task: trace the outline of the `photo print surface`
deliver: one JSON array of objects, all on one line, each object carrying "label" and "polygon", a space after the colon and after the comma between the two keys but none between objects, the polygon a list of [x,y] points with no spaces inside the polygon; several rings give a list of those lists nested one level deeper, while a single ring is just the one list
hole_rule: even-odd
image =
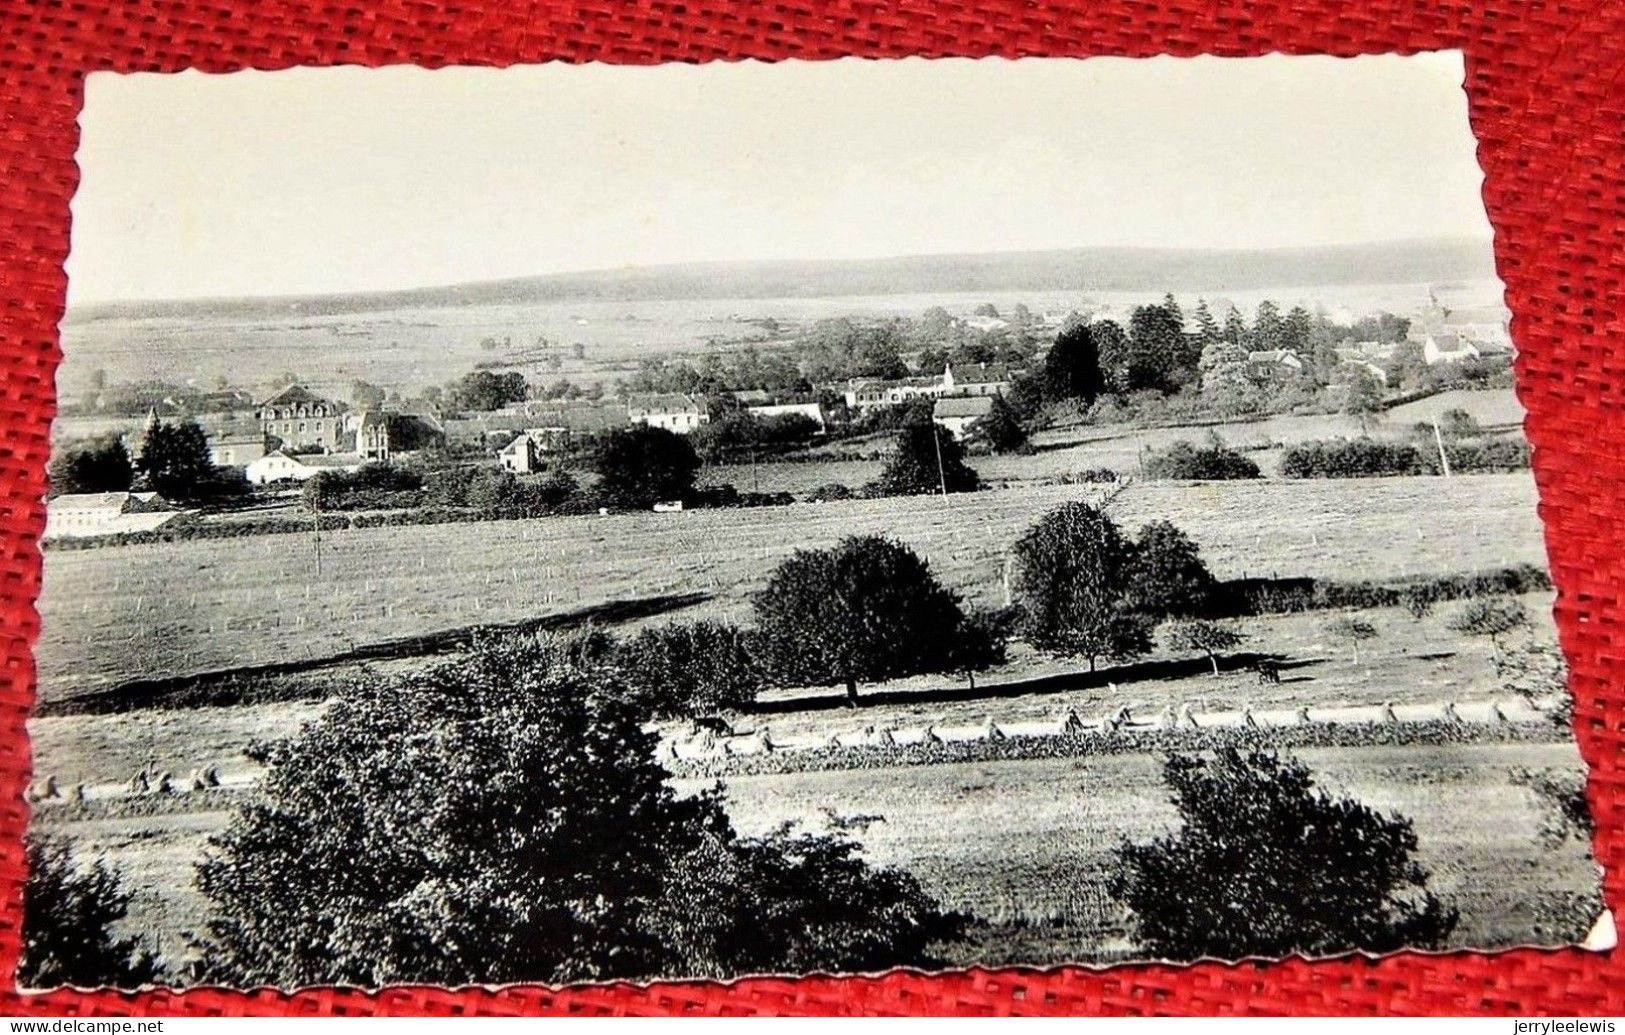
[{"label": "photo print surface", "polygon": [[630,67],[303,69],[223,75],[92,75],[86,85],[40,608],[23,986],[505,984],[1248,958],[1612,944],[1599,884],[1510,339],[1456,52],[1404,57],[897,61]]}]

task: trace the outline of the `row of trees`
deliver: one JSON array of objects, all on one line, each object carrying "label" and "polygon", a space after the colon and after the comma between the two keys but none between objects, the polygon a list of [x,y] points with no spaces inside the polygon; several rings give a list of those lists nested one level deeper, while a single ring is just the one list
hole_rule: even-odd
[{"label": "row of trees", "polygon": [[48,470],[52,495],[113,492],[148,488],[167,499],[193,503],[213,503],[240,497],[250,491],[241,471],[214,465],[206,434],[196,422],[189,419],[176,422],[157,422],[148,425],[139,455],[133,461],[121,437],[112,434],[55,449]]}]

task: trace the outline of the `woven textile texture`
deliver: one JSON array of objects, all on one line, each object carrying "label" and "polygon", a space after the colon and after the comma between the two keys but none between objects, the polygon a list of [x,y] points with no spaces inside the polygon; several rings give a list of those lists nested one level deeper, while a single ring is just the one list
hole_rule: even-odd
[{"label": "woven textile texture", "polygon": [[[1580,747],[1592,767],[1590,789],[1610,906],[1625,907],[1625,736],[1625,550],[1619,549],[1625,467],[1625,5],[1611,1],[1264,0],[1250,4],[1197,0],[977,0],[809,3],[805,0],[356,0],[343,4],[313,0],[0,0],[0,205],[0,372],[0,587],[5,669],[0,681],[0,967],[9,977],[17,960],[29,752],[24,726],[31,700],[45,472],[78,136],[76,121],[87,72],[268,69],[300,64],[504,64],[553,60],[633,63],[864,56],[1333,53],[1343,55],[1461,47],[1466,53],[1470,109],[1519,354],[1518,383],[1533,443],[1564,646],[1572,666]],[[290,996],[206,990],[185,993],[5,995],[5,1013],[373,1014],[1180,1013],[1412,1013],[1625,1014],[1625,953],[1515,952],[1251,966],[1135,967],[887,976],[880,979],[469,991],[403,988],[372,995],[326,990]]]}]

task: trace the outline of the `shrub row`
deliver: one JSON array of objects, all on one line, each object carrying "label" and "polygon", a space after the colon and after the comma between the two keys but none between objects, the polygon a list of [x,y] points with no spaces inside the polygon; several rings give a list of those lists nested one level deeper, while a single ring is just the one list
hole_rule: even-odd
[{"label": "shrub row", "polygon": [[1202,611],[1209,617],[1240,617],[1332,609],[1390,607],[1405,605],[1418,600],[1432,603],[1469,598],[1514,595],[1549,591],[1554,587],[1548,573],[1532,564],[1475,572],[1384,581],[1367,580],[1345,581],[1308,578],[1231,580],[1215,584]]},{"label": "shrub row", "polygon": [[1144,468],[1147,477],[1155,479],[1184,480],[1224,480],[1255,479],[1261,477],[1261,470],[1252,460],[1221,443],[1215,443],[1205,447],[1198,447],[1181,440],[1164,451],[1153,453],[1146,458]]},{"label": "shrub row", "polygon": [[813,771],[882,769],[888,767],[1144,753],[1157,754],[1203,752],[1226,747],[1261,749],[1332,747],[1435,746],[1454,744],[1528,742],[1547,743],[1566,739],[1567,729],[1554,723],[1493,724],[1434,721],[1410,723],[1320,723],[1283,727],[1225,727],[1099,731],[1065,735],[1022,735],[949,742],[817,748],[668,761],[664,764],[677,776],[711,778]]},{"label": "shrub row", "polygon": [[[1289,448],[1283,454],[1281,473],[1288,478],[1344,478],[1440,474],[1441,470],[1437,449],[1419,447],[1410,443],[1379,441],[1368,438],[1349,440],[1324,440],[1302,443]],[[1445,445],[1445,452],[1453,473],[1497,473],[1527,469],[1530,464],[1530,445],[1520,438],[1510,437],[1469,442],[1459,441]]]}]

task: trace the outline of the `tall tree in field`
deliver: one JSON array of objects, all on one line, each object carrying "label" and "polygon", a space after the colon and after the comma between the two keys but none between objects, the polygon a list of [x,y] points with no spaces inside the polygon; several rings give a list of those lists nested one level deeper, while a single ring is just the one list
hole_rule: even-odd
[{"label": "tall tree in field", "polygon": [[1213,315],[1204,297],[1199,300],[1195,315],[1198,327],[1196,336],[1199,344],[1204,348],[1222,340],[1223,336],[1220,328]]},{"label": "tall tree in field", "polygon": [[192,500],[205,496],[217,477],[206,435],[196,422],[189,419],[176,424],[154,421],[149,423],[138,466],[152,490],[169,499]]},{"label": "tall tree in field", "polygon": [[1339,371],[1339,385],[1341,393],[1341,412],[1352,419],[1363,433],[1367,433],[1380,422],[1387,409],[1382,384],[1376,376],[1362,365],[1348,363]]},{"label": "tall tree in field", "polygon": [[1204,348],[1199,365],[1201,394],[1206,403],[1226,416],[1239,415],[1257,410],[1260,400],[1259,391],[1248,375],[1248,355],[1245,349],[1220,338]]},{"label": "tall tree in field", "polygon": [[1356,950],[1381,953],[1405,948],[1442,948],[1459,918],[1428,889],[1429,873],[1414,860],[1419,844],[1410,819],[1384,815],[1359,802],[1318,789],[1305,765],[1268,754],[1225,747],[1212,758],[1176,755],[1164,764],[1164,776],[1182,823],[1177,832],[1118,848],[1114,891],[1129,908],[1139,949],[1149,957],[1179,961],[1209,958],[1231,961],[1251,957],[1279,958],[1294,954],[1316,957]]},{"label": "tall tree in field", "polygon": [[1043,380],[1046,401],[1057,402],[1075,399],[1088,407],[1100,393],[1104,385],[1099,348],[1091,325],[1081,321],[1060,332],[1044,361]]},{"label": "tall tree in field", "polygon": [[1282,324],[1282,347],[1294,350],[1301,356],[1306,355],[1311,344],[1311,335],[1313,328],[1313,320],[1309,312],[1302,305],[1293,307],[1287,314]]},{"label": "tall tree in field", "polygon": [[132,460],[119,436],[107,436],[86,442],[73,445],[54,451],[49,467],[51,495],[126,491],[131,488],[133,475]]},{"label": "tall tree in field", "polygon": [[1129,587],[1126,597],[1129,606],[1139,613],[1158,619],[1200,613],[1217,583],[1202,558],[1195,541],[1167,519],[1144,524],[1133,546],[1129,566]]},{"label": "tall tree in field", "polygon": [[1149,650],[1152,619],[1133,610],[1130,599],[1135,548],[1106,513],[1085,503],[1070,503],[1053,510],[1031,528],[1013,547],[1016,564],[1015,597],[1022,613],[1022,631],[1030,644],[1054,654],[1087,658],[1092,672],[1099,658],[1117,659],[1136,656]]},{"label": "tall tree in field", "polygon": [[896,448],[875,484],[886,495],[914,495],[945,491],[951,493],[973,491],[979,487],[979,478],[975,470],[964,464],[962,447],[952,433],[933,422],[917,421],[905,425],[898,433]]},{"label": "tall tree in field", "polygon": [[1266,300],[1260,303],[1256,312],[1252,330],[1254,348],[1260,350],[1272,350],[1286,347],[1286,337],[1285,326],[1278,307],[1273,301]]},{"label": "tall tree in field", "polygon": [[1250,332],[1243,317],[1237,310],[1232,309],[1227,313],[1222,333],[1223,339],[1234,345],[1246,347],[1250,345]]},{"label": "tall tree in field", "polygon": [[601,440],[594,464],[600,477],[600,488],[608,498],[623,506],[645,507],[657,502],[682,499],[691,491],[700,463],[692,446],[684,437],[662,428],[642,424],[611,431]]},{"label": "tall tree in field", "polygon": [[1199,350],[1194,350],[1184,334],[1182,316],[1170,298],[1166,304],[1137,307],[1132,314],[1129,333],[1130,342],[1128,367],[1126,380],[1128,389],[1152,389],[1166,392],[1174,390],[1194,377]]},{"label": "tall tree in field", "polygon": [[983,442],[996,453],[1008,453],[1021,450],[1028,443],[1028,435],[1012,408],[1001,396],[996,395],[992,397],[989,413],[969,428],[971,437],[975,440]]},{"label": "tall tree in field", "polygon": [[859,683],[962,668],[959,631],[966,620],[956,596],[937,582],[928,565],[906,546],[882,537],[849,537],[830,550],[799,550],[773,572],[766,587],[753,601],[759,638],[778,682],[793,685],[839,684],[845,687],[849,703],[856,703]]}]

